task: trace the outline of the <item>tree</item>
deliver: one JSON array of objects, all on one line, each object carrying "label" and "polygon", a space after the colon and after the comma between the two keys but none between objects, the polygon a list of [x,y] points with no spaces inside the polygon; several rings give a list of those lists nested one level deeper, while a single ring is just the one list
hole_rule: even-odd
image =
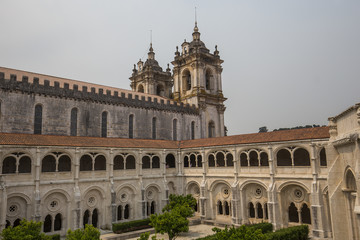
[{"label": "tree", "polygon": [[168,204],[164,207],[162,211],[164,212],[166,211],[170,211],[178,207],[184,207],[181,213],[183,217],[187,218],[192,216],[194,212],[195,207],[197,203],[196,199],[190,194],[186,195],[187,196],[172,194],[170,194],[169,199],[169,204]]},{"label": "tree", "polygon": [[73,232],[70,228],[68,231],[66,236],[66,240],[99,240],[100,238],[100,232],[98,229],[91,225],[86,224],[85,227],[85,229],[78,229],[74,231]]},{"label": "tree", "polygon": [[28,221],[24,219],[25,220],[22,220],[18,226],[5,228],[0,235],[1,236],[3,240],[51,240],[51,236],[47,236],[43,233],[41,233],[41,230],[42,222]]},{"label": "tree", "polygon": [[259,129],[259,133],[262,132],[268,132],[268,130],[266,126],[261,127]]}]

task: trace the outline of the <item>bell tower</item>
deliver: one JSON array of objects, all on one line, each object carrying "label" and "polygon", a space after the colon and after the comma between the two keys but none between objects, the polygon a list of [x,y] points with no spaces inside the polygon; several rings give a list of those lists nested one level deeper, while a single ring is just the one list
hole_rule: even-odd
[{"label": "bell tower", "polygon": [[173,62],[172,60],[173,67],[174,91],[174,100],[180,102],[194,104],[200,109],[201,115],[201,138],[225,136],[224,117],[225,106],[223,104],[226,99],[223,95],[222,90],[222,81],[221,77],[223,60],[220,59],[219,52],[216,45],[215,50],[212,54],[200,39],[200,34],[196,21],[192,36],[193,38],[191,42],[184,41],[181,46],[181,53],[177,46]]},{"label": "bell tower", "polygon": [[136,68],[135,63],[132,75],[129,79],[132,81],[130,85],[133,91],[157,95],[168,98],[172,97],[172,91],[173,81],[171,75],[171,71],[168,64],[166,71],[164,72],[155,59],[155,54],[153,50],[152,44],[151,42],[148,54],[148,59],[143,63],[140,58]]}]

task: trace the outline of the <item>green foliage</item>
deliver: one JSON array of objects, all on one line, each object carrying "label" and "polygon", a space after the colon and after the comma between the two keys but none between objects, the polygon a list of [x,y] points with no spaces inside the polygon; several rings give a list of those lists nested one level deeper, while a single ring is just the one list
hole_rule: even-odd
[{"label": "green foliage", "polygon": [[3,240],[51,240],[51,236],[47,236],[43,233],[41,233],[41,230],[42,222],[28,221],[24,219],[25,220],[22,220],[18,226],[14,227],[9,227],[3,230],[1,234],[0,235],[1,236]]},{"label": "green foliage", "polygon": [[154,214],[150,216],[150,221],[151,221],[150,225],[154,227],[156,232],[162,234],[167,233],[170,240],[174,239],[177,236],[182,232],[188,232],[189,228],[189,221],[184,217],[182,212],[185,207],[186,209],[185,205],[184,207],[176,207],[170,210],[171,211],[166,211],[162,214]]},{"label": "green foliage", "polygon": [[148,232],[144,232],[146,233],[143,233],[139,236],[141,237],[136,240],[148,240],[150,235],[150,233]]},{"label": "green foliage", "polygon": [[100,231],[96,228],[91,225],[87,225],[86,223],[85,228],[86,229],[78,229],[74,231],[73,232],[70,228],[68,231],[66,235],[66,240],[99,240],[100,238]]},{"label": "green foliage", "polygon": [[219,240],[266,240],[266,238],[264,234],[262,234],[261,229],[254,230],[254,229],[244,225],[241,226],[237,228],[236,228],[232,226],[231,228],[227,228],[227,227],[223,230],[221,230],[217,228],[213,228],[213,232],[214,230],[216,232],[215,237],[214,239]]},{"label": "green foliage", "polygon": [[261,222],[261,223],[250,225],[248,227],[253,230],[256,231],[254,230],[260,229],[263,234],[268,233],[273,231],[273,225],[271,223],[265,222]]},{"label": "green foliage", "polygon": [[299,225],[301,226],[296,226],[282,229],[266,234],[267,240],[307,240],[309,231],[308,225]]},{"label": "green foliage", "polygon": [[55,234],[53,235],[49,235],[51,238],[51,240],[60,240],[61,239],[59,234]]},{"label": "green foliage", "polygon": [[190,194],[186,195],[187,196],[172,194],[170,194],[169,199],[169,204],[168,204],[163,208],[163,212],[168,211],[170,211],[175,208],[182,207],[183,207],[182,212],[181,211],[182,216],[186,218],[192,216],[194,212],[194,209],[197,203],[195,198]]},{"label": "green foliage", "polygon": [[112,225],[112,229],[114,233],[122,233],[146,228],[150,228],[149,222],[150,224],[150,219],[140,219],[142,220],[138,220],[121,223],[115,223]]}]

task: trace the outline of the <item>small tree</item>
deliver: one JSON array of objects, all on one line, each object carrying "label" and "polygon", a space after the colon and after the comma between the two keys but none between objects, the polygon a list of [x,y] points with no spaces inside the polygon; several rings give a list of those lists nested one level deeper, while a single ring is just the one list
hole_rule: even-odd
[{"label": "small tree", "polygon": [[86,224],[85,227],[85,229],[78,229],[74,231],[73,232],[70,228],[68,231],[66,236],[66,240],[99,240],[100,238],[100,232],[98,229],[91,225]]},{"label": "small tree", "polygon": [[268,132],[268,130],[266,126],[261,127],[259,129],[259,133],[262,132]]},{"label": "small tree", "polygon": [[163,212],[168,211],[170,211],[178,207],[184,207],[182,210],[181,215],[186,218],[190,217],[193,215],[194,211],[194,209],[197,203],[195,198],[190,194],[186,195],[187,196],[180,195],[170,194],[169,199],[169,204],[168,204],[163,208]]},{"label": "small tree", "polygon": [[0,236],[1,236],[3,240],[51,240],[51,236],[47,236],[43,233],[41,233],[41,230],[42,222],[28,221],[24,219],[25,220],[22,220],[18,226],[14,227],[10,227],[6,228],[1,232]]}]

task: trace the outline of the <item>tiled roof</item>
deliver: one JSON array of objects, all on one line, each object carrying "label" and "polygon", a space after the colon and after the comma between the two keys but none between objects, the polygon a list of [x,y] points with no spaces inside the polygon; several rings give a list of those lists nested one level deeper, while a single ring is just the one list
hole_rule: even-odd
[{"label": "tiled roof", "polygon": [[316,128],[311,128],[270,132],[238,135],[214,138],[199,139],[193,140],[179,141],[161,140],[139,139],[113,138],[87,137],[61,136],[49,135],[20,134],[6,133],[0,133],[0,145],[42,146],[58,146],[81,147],[98,147],[121,148],[145,148],[168,149],[186,148],[205,147],[226,145],[245,144],[257,143],[276,142],[312,139],[325,139],[329,138],[329,131],[328,127],[320,127]]}]

